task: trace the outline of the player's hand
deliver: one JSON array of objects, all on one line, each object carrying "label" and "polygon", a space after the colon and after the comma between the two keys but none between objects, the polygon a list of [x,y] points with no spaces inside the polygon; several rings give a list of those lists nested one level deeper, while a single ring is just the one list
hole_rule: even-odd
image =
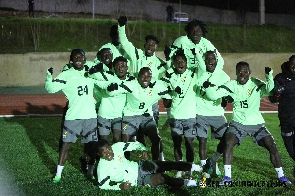
[{"label": "player's hand", "polygon": [[132,184],[128,181],[124,182],[119,185],[119,187],[121,190],[125,190],[130,189],[131,185]]},{"label": "player's hand", "polygon": [[222,98],[226,101],[228,102],[226,103],[233,103],[234,101],[234,99],[230,96],[229,95],[225,97]]},{"label": "player's hand", "polygon": [[88,73],[91,74],[93,74],[99,72],[103,70],[103,63],[98,63],[98,64],[90,68]]},{"label": "player's hand", "polygon": [[170,60],[170,57],[169,56],[171,52],[171,48],[169,47],[167,46],[169,45],[165,45],[164,53],[166,61]]},{"label": "player's hand", "polygon": [[205,88],[208,88],[211,84],[211,82],[207,81],[206,80],[203,84],[204,89]]},{"label": "player's hand", "polygon": [[118,90],[118,84],[116,83],[111,83],[107,88],[108,91],[111,91]]},{"label": "player's hand", "polygon": [[89,67],[86,65],[84,65],[84,68],[87,73],[89,71]]},{"label": "player's hand", "polygon": [[51,66],[48,70],[48,71],[52,76],[53,72],[53,68]]},{"label": "player's hand", "polygon": [[145,117],[149,117],[152,116],[148,113],[143,113],[142,115]]},{"label": "player's hand", "polygon": [[222,98],[221,107],[226,108],[227,104],[227,102],[225,98],[223,96]]},{"label": "player's hand", "polygon": [[120,16],[118,20],[119,25],[120,27],[124,26],[127,22],[127,17],[125,16]]},{"label": "player's hand", "polygon": [[269,67],[265,67],[265,73],[268,75],[272,69]]},{"label": "player's hand", "polygon": [[284,86],[277,85],[276,87],[275,85],[274,92],[274,96],[277,98],[279,98],[285,89],[284,90]]},{"label": "player's hand", "polygon": [[148,160],[148,155],[147,151],[142,151],[141,159],[142,158],[144,160]]},{"label": "player's hand", "polygon": [[175,89],[175,92],[179,94],[182,94],[181,89],[178,85]]}]

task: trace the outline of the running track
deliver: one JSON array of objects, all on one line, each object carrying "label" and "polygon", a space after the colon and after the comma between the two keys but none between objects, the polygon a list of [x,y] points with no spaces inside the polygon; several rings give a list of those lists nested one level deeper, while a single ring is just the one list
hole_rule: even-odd
[{"label": "running track", "polygon": [[[0,117],[26,116],[34,116],[61,115],[66,102],[66,97],[62,94],[0,94]],[[273,104],[268,101],[267,97],[262,97],[260,111],[266,113],[277,113],[277,105]],[[159,102],[160,109],[160,113],[164,113],[165,109],[163,106],[161,99]],[[230,104],[226,107],[226,112],[229,113],[232,111],[232,105]]]}]

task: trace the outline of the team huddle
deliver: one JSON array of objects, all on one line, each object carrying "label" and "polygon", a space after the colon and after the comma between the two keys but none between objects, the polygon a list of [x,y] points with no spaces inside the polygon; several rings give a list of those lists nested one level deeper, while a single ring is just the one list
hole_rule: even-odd
[{"label": "team huddle", "polygon": [[[285,74],[273,79],[273,69],[265,67],[265,81],[250,76],[251,72],[248,62],[241,61],[236,64],[236,79],[232,80],[223,70],[224,61],[221,55],[211,42],[204,37],[207,32],[206,25],[201,21],[194,19],[185,26],[186,35],[178,38],[169,46],[164,47],[165,61],[155,54],[159,40],[155,35],[149,35],[145,36],[144,50],[136,48],[128,39],[125,32],[125,26],[128,18],[122,15],[118,20],[118,25],[112,25],[110,32],[111,42],[102,46],[93,61],[88,61],[84,50],[78,49],[72,50],[69,63],[64,66],[63,70],[56,78],[52,78],[53,68],[48,69],[44,88],[51,94],[62,90],[68,100],[62,125],[58,164],[53,182],[57,183],[61,181],[63,168],[68,156],[70,147],[82,134],[82,142],[85,150],[80,158],[82,169],[90,180],[96,180],[100,189],[119,190],[128,189],[133,186],[146,186],[155,187],[165,184],[173,187],[190,186],[198,186],[198,181],[192,179],[193,172],[202,172],[203,177],[221,177],[217,162],[219,158],[223,155],[224,175],[219,185],[230,184],[232,180],[231,167],[233,160],[233,148],[241,143],[248,134],[257,145],[264,147],[270,153],[270,160],[277,174],[279,183],[292,184],[284,174],[282,162],[273,137],[264,124],[265,122],[259,110],[260,100],[263,96],[268,96],[271,102],[285,103],[295,96],[291,88],[292,81],[295,77],[295,56],[290,57],[289,61],[282,65]],[[173,146],[174,161],[165,161],[163,145],[158,126],[159,114],[158,100],[163,101],[167,114],[165,125],[171,128],[171,135]],[[291,110],[287,113],[279,115],[284,143],[290,156],[295,160],[294,124],[293,115],[295,110]],[[214,154],[207,156],[206,144],[210,129],[212,139],[220,140]],[[233,103],[233,115],[228,123],[225,117],[224,110],[228,103]],[[141,151],[142,160],[138,162],[132,161],[130,151]],[[194,138],[198,140],[199,165],[194,163],[195,156]],[[151,160],[147,152],[146,137],[150,140]],[[185,142],[186,154],[183,162],[182,143],[183,136]],[[163,172],[176,169],[176,175],[172,177]],[[285,106],[278,110],[282,113],[289,107]],[[94,176],[95,163],[97,163],[97,177]],[[112,145],[108,142],[112,139]]]}]

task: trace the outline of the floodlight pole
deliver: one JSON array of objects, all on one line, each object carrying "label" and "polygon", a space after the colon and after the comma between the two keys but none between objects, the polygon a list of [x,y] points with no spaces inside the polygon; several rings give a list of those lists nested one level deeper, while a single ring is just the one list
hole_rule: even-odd
[{"label": "floodlight pole", "polygon": [[181,0],[179,0],[179,12],[181,12]]},{"label": "floodlight pole", "polygon": [[260,25],[264,25],[265,23],[265,0],[261,0],[259,1],[260,3],[259,2],[260,10],[259,8],[260,11]]},{"label": "floodlight pole", "polygon": [[95,16],[95,5],[94,1],[96,0],[92,0],[92,5],[93,3],[92,8],[93,6],[92,11],[93,12],[92,17],[94,20]]},{"label": "floodlight pole", "polygon": [[[181,12],[181,0],[179,0],[179,12]],[[178,21],[179,25],[179,29],[178,27],[179,33],[179,37],[180,35],[180,21]]]}]

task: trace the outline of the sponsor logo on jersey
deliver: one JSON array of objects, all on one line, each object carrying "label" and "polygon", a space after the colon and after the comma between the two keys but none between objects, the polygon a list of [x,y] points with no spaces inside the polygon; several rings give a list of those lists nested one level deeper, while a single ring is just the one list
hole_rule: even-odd
[{"label": "sponsor logo on jersey", "polygon": [[123,160],[122,156],[118,155],[118,158],[120,162],[123,162]]},{"label": "sponsor logo on jersey", "polygon": [[63,138],[65,139],[67,137],[67,133],[69,132],[65,131],[63,134]]},{"label": "sponsor logo on jersey", "polygon": [[152,63],[153,62],[150,62],[146,65],[149,67],[151,67]]},{"label": "sponsor logo on jersey", "polygon": [[147,95],[150,96],[152,96],[152,89],[150,89]]},{"label": "sponsor logo on jersey", "polygon": [[126,131],[128,125],[126,123],[123,127],[123,131]]},{"label": "sponsor logo on jersey", "polygon": [[202,48],[199,48],[199,54],[202,54],[203,52]]},{"label": "sponsor logo on jersey", "polygon": [[247,95],[251,95],[251,88],[248,88],[246,93]]}]

